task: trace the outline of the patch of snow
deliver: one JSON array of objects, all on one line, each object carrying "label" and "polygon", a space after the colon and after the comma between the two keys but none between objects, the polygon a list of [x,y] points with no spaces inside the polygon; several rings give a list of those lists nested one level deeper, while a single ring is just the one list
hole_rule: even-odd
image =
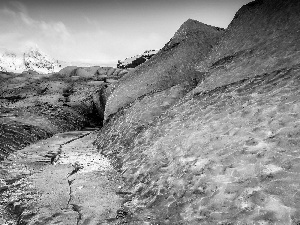
[{"label": "patch of snow", "polygon": [[146,61],[152,57],[153,55],[157,54],[159,50],[147,50],[142,54],[138,55],[128,58],[126,58],[126,59],[122,61],[120,60],[118,64],[119,69],[120,68],[124,68],[122,67],[126,68],[129,64],[131,64],[136,60],[140,58],[144,58]]}]

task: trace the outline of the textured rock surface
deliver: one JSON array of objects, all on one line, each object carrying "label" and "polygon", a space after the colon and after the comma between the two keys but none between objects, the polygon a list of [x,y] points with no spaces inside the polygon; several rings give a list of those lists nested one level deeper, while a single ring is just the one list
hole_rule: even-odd
[{"label": "textured rock surface", "polygon": [[[193,97],[174,106],[151,123],[145,123],[132,119],[143,110],[136,110],[137,101],[133,106],[120,112],[106,124],[99,137],[97,143],[102,153],[112,158],[114,164],[122,174],[126,185],[128,202],[124,204],[133,215],[126,219],[132,224],[142,224],[142,221],[160,224],[282,224],[296,224],[300,222],[300,208],[298,195],[300,175],[298,168],[299,145],[300,68],[298,64],[292,68],[277,71],[234,83]],[[146,109],[143,116],[147,116]]]},{"label": "textured rock surface", "polygon": [[[300,8],[299,1],[258,0],[243,7],[237,14],[229,28],[205,61],[199,58],[197,69],[203,76],[203,82],[194,90],[185,95],[185,91],[170,101],[174,91],[153,93],[132,98],[132,102],[111,117],[99,134],[97,142],[100,151],[111,159],[114,165],[122,175],[125,183],[123,187],[127,192],[123,206],[128,211],[127,216],[118,223],[141,224],[269,224],[295,225],[300,223],[299,184],[300,176],[299,165],[300,77],[299,52],[298,42],[299,36],[298,12]],[[134,83],[139,75],[131,76],[136,70],[120,80],[111,96],[107,108],[117,97],[113,95],[122,85]],[[157,69],[149,64],[149,71]]]},{"label": "textured rock surface", "polygon": [[197,21],[191,20],[187,20],[180,28],[175,35],[165,47],[149,60],[122,78],[120,80],[115,86],[114,90],[109,98],[106,106],[105,115],[106,118],[137,98],[148,93],[165,90],[173,86],[186,81],[192,82],[197,82],[196,77],[200,76],[194,72],[194,67],[196,62],[206,57],[212,47],[217,41],[223,32],[218,28],[206,25]]},{"label": "textured rock surface", "polygon": [[[117,194],[119,190],[118,187],[122,184],[108,160],[99,154],[93,144],[95,134],[87,131],[72,132],[59,134],[49,139],[42,141],[23,149],[12,155],[6,161],[2,162],[0,170],[1,185],[0,208],[0,224],[61,224],[65,225],[86,224],[105,224],[106,221],[115,221],[117,211],[120,211],[122,197]],[[7,213],[10,210],[11,214]]]}]

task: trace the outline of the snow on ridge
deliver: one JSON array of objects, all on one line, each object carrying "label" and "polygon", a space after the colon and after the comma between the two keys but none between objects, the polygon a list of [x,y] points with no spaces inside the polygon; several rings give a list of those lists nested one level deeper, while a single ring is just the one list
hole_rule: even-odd
[{"label": "snow on ridge", "polygon": [[18,54],[14,52],[8,51],[6,50],[1,53],[0,54],[0,70],[6,72],[10,72],[21,73],[24,71],[29,70],[33,70],[39,73],[44,74],[50,73],[57,72],[61,69],[61,65],[55,60],[51,58],[37,48],[32,48],[22,53]]},{"label": "snow on ridge", "polygon": [[119,60],[118,63],[117,67],[120,68],[133,68],[142,63],[146,61],[156,54],[157,54],[159,50],[146,50],[145,52],[139,55],[133,56],[134,57],[125,58],[123,61]]}]

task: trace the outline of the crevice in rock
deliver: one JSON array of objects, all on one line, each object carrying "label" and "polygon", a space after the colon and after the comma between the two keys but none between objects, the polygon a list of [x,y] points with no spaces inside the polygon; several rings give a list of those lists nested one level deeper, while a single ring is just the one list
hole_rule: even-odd
[{"label": "crevice in rock", "polygon": [[74,168],[68,176],[68,177],[72,176],[72,175],[77,173],[80,169],[84,169],[82,168],[84,167],[77,162],[76,162],[72,165],[73,167]]},{"label": "crevice in rock", "polygon": [[82,218],[82,215],[80,211],[80,206],[76,205],[77,204],[72,204],[72,209],[75,213],[76,211],[78,215],[76,225],[80,225],[79,224]]},{"label": "crevice in rock", "polygon": [[[71,205],[71,209],[78,214],[76,225],[78,225],[80,222],[82,218],[82,215],[80,211],[80,206],[79,206],[75,204],[71,204],[72,196],[72,188],[71,186],[73,182],[76,179],[70,180],[68,179],[69,191],[69,198],[67,204],[67,209],[69,209]],[[67,176],[69,177],[71,175]]]},{"label": "crevice in rock", "polygon": [[65,145],[77,140],[89,135],[92,132],[87,132],[89,133],[83,134],[81,135],[68,141],[64,142],[64,143],[59,145],[58,152],[54,155],[56,156],[52,156],[51,159],[51,164],[53,164],[54,165],[59,159],[62,152],[62,147]]},{"label": "crevice in rock", "polygon": [[71,186],[74,180],[68,180],[69,190],[69,198],[67,203],[67,207],[68,209],[71,201],[72,196],[71,198],[72,194],[72,190]]}]

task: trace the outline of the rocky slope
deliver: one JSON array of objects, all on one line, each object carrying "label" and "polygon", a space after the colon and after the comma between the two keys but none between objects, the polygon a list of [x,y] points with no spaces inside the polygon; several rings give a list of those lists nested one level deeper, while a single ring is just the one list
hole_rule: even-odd
[{"label": "rocky slope", "polygon": [[60,70],[62,65],[57,61],[51,58],[42,52],[37,48],[32,48],[27,51],[21,54],[17,54],[12,52],[6,51],[5,51],[0,54],[0,67],[1,71],[6,72],[11,72],[20,73],[24,71],[31,70],[35,71],[38,73],[45,74],[50,73],[57,72]]},{"label": "rocky slope", "polygon": [[[300,101],[299,84],[300,77],[299,52],[299,14],[300,6],[299,1],[265,0],[257,0],[241,8],[228,28],[206,57],[198,58],[195,64],[198,71],[199,86],[190,92],[181,91],[180,85],[158,92],[139,95],[135,88],[136,78],[144,86],[139,77],[143,77],[145,73],[134,71],[119,81],[106,106],[109,114],[116,112],[109,120],[99,134],[97,142],[100,152],[110,158],[114,165],[122,175],[125,183],[122,188],[126,193],[123,208],[127,210],[127,216],[119,219],[120,223],[141,224],[299,224],[300,220],[299,190],[300,186],[299,155],[299,111]],[[155,57],[146,62],[155,78]],[[123,98],[118,91],[125,85],[130,85],[130,89]],[[132,102],[125,106],[124,102]],[[127,100],[127,95],[133,98]]]},{"label": "rocky slope", "polygon": [[124,69],[130,68],[134,68],[143,63],[151,58],[156,54],[158,53],[158,50],[146,50],[143,54],[134,56],[129,58],[127,58],[124,60],[118,60],[117,68]]}]

